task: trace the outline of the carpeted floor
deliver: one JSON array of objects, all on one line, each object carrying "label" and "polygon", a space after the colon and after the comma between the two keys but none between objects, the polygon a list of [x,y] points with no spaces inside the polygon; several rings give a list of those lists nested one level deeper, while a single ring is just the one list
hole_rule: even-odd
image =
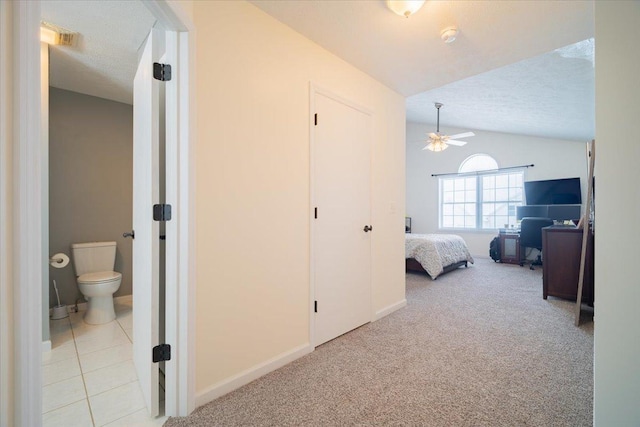
[{"label": "carpeted floor", "polygon": [[592,310],[583,311],[583,319],[579,328],[573,325],[573,302],[551,298],[542,300],[542,270],[497,263],[481,258],[468,268],[462,268],[432,280],[425,275],[407,274],[407,307],[318,347],[314,352],[198,409],[187,418],[170,418],[164,426],[364,426],[397,425],[427,426],[592,426],[593,331]]}]

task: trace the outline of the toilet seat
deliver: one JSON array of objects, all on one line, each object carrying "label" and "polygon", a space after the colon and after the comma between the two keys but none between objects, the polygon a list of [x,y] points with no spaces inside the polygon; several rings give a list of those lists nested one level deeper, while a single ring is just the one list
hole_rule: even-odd
[{"label": "toilet seat", "polygon": [[97,285],[105,283],[110,283],[121,279],[122,276],[121,273],[112,271],[106,271],[102,272],[98,272],[88,273],[82,275],[78,277],[77,282],[87,285]]}]

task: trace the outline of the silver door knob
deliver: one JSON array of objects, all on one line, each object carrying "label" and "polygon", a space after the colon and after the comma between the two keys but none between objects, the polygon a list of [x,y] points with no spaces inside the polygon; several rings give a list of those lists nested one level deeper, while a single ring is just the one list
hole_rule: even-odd
[{"label": "silver door knob", "polygon": [[123,237],[125,238],[130,237],[133,239],[135,239],[135,233],[133,229],[131,232],[127,232],[123,233]]}]

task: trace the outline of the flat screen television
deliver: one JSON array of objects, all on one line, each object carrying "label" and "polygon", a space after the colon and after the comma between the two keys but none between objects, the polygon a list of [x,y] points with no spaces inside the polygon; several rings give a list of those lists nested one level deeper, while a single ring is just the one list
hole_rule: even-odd
[{"label": "flat screen television", "polygon": [[580,177],[570,178],[550,180],[534,181],[530,181],[524,182],[524,186],[526,201],[527,205],[548,205],[561,204],[565,205],[576,204],[582,204],[581,197]]}]

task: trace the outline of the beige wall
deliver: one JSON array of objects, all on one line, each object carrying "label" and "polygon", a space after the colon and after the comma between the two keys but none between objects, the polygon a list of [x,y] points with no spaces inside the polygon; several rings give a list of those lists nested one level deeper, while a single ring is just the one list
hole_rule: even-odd
[{"label": "beige wall", "polygon": [[14,255],[15,248],[13,239],[15,224],[13,217],[14,205],[13,193],[18,184],[14,182],[13,150],[19,150],[18,144],[14,143],[18,138],[13,129],[14,115],[14,90],[17,86],[13,73],[14,64],[13,37],[13,2],[0,2],[0,230],[0,297],[0,426],[11,426],[19,416],[16,409],[16,403],[20,399],[16,395],[15,371],[20,366],[15,359],[16,350],[15,339],[16,328],[14,324],[19,309],[14,310],[14,300],[17,290],[14,294],[15,273],[13,265],[21,260],[19,254]]},{"label": "beige wall", "polygon": [[197,68],[196,231],[197,246],[196,365],[196,394],[202,396],[229,380],[293,350],[309,344],[310,289],[309,268],[310,227],[309,86],[311,81],[373,111],[374,137],[372,144],[372,216],[376,231],[372,238],[373,276],[373,314],[404,300],[403,232],[404,178],[404,101],[402,97],[262,12],[248,2],[194,2]]},{"label": "beige wall", "polygon": [[640,406],[638,400],[640,393],[640,312],[638,305],[640,298],[640,281],[638,271],[638,247],[640,239],[640,194],[638,187],[640,180],[640,83],[640,51],[637,44],[640,39],[640,2],[596,2],[596,148],[595,295],[594,421],[596,426],[640,426]]},{"label": "beige wall", "polygon": [[[583,193],[583,202],[586,202],[587,176],[586,142],[559,140],[492,132],[473,130],[476,136],[467,139],[468,144],[462,147],[452,147],[441,153],[434,153],[423,149],[425,145],[423,141],[427,132],[433,131],[433,126],[416,123],[407,123],[406,175],[407,179],[407,215],[412,217],[412,233],[430,233],[445,232],[438,229],[439,217],[438,205],[439,195],[438,179],[430,174],[457,172],[462,161],[473,154],[482,153],[492,156],[498,163],[498,167],[504,167],[534,164],[535,166],[525,170],[525,181],[575,177],[580,177]],[[496,231],[476,232],[456,230],[466,241],[472,255],[489,257],[489,242],[496,235]],[[447,134],[453,134],[470,130],[468,129],[447,129]]]},{"label": "beige wall", "polygon": [[[116,102],[51,87],[50,95],[49,190],[49,254],[63,252],[71,257],[70,243],[108,240],[117,242],[117,250],[115,270],[123,274],[122,285],[115,296],[132,294],[131,269],[131,240],[122,237],[122,233],[131,229],[132,201],[132,170],[133,114],[131,105]],[[62,304],[72,304],[82,296],[78,289],[72,262],[64,269],[49,268],[50,279],[57,282]],[[53,306],[57,303],[55,293],[51,284],[48,305]]]}]

